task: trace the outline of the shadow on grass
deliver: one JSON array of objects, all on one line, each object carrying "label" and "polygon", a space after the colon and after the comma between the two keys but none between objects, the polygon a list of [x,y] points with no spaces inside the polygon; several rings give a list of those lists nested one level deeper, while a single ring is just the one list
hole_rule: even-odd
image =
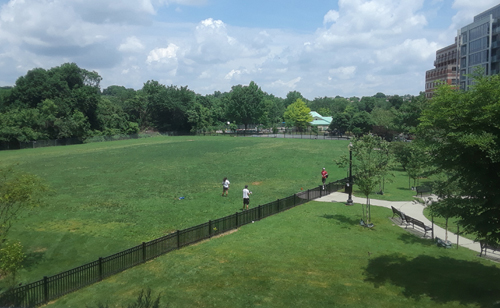
[{"label": "shadow on grass", "polygon": [[30,268],[34,267],[41,262],[44,258],[45,252],[32,252],[26,254],[26,258],[24,259],[22,263],[22,267],[25,269],[30,270]]},{"label": "shadow on grass", "polygon": [[319,217],[321,217],[327,219],[333,219],[338,221],[343,224],[351,226],[358,225],[359,225],[359,219],[351,218],[344,215],[329,215],[325,214]]},{"label": "shadow on grass", "polygon": [[424,238],[418,237],[423,235],[424,234],[419,232],[415,234],[417,235],[410,233],[404,233],[399,236],[399,240],[400,240],[406,244],[418,244],[426,246],[433,246],[436,244],[429,238]]},{"label": "shadow on grass", "polygon": [[403,296],[417,300],[427,296],[437,303],[447,303],[457,301],[464,305],[478,304],[482,307],[500,307],[500,271],[499,267],[482,265],[478,262],[463,261],[447,257],[436,258],[429,256],[419,256],[413,259],[397,254],[392,254],[371,259],[365,271],[367,277],[365,281],[373,283],[377,287],[388,283],[404,288]]}]

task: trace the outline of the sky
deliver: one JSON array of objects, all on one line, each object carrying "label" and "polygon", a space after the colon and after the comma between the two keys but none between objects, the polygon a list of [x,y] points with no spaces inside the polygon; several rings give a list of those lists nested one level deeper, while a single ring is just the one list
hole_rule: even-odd
[{"label": "sky", "polygon": [[18,78],[35,68],[49,69],[72,61],[81,68],[98,72],[102,78],[101,88],[117,85],[138,90],[149,80],[155,80],[165,85],[185,86],[197,93],[204,95],[217,91],[228,92],[235,84],[248,85],[252,80],[265,92],[284,98],[289,91],[299,91],[305,98],[371,96],[379,92],[389,95],[417,95],[425,89],[425,71],[433,68],[436,50],[453,43],[458,29],[472,22],[474,16],[498,4],[499,0],[301,0],[120,0],[0,0],[0,86],[13,86]]}]

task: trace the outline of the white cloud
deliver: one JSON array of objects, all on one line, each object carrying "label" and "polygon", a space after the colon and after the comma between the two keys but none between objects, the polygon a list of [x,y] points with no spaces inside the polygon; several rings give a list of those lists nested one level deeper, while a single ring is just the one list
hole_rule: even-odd
[{"label": "white cloud", "polygon": [[179,49],[179,47],[172,43],[165,48],[156,48],[150,51],[146,61],[148,64],[152,64],[153,62],[168,63],[172,63],[172,61],[177,61],[177,53]]},{"label": "white cloud", "polygon": [[229,80],[233,78],[236,75],[240,75],[242,72],[239,70],[233,70],[235,69],[232,70],[223,78]]},{"label": "white cloud", "polygon": [[124,43],[120,44],[118,48],[119,51],[126,52],[135,52],[133,53],[141,52],[145,48],[144,46],[138,38],[134,36],[130,36],[132,37],[127,37]]},{"label": "white cloud", "polygon": [[302,78],[300,77],[298,77],[288,81],[277,80],[271,83],[270,86],[271,87],[284,87],[290,91],[291,91],[296,88],[298,83],[300,82]]},{"label": "white cloud", "polygon": [[[335,78],[339,79],[349,79],[353,78],[356,72],[356,66],[349,66],[345,67],[341,67],[332,69],[329,70],[329,74],[334,76]],[[335,79],[334,78],[330,78],[333,79]]]},{"label": "white cloud", "polygon": [[[149,79],[186,86],[202,94],[218,91],[229,91],[231,86],[255,81],[263,90],[284,97],[288,91],[296,90],[311,99],[317,96],[353,96],[372,95],[379,91],[389,94],[416,94],[424,88],[425,70],[433,68],[434,51],[453,42],[457,28],[471,22],[473,16],[497,4],[499,0],[457,0],[440,2],[425,0],[404,1],[400,0],[339,0],[338,5],[317,14],[317,30],[266,28],[260,22],[251,27],[238,20],[226,18],[222,10],[217,14],[218,18],[207,18],[208,9],[199,20],[189,15],[195,10],[184,6],[212,6],[217,3],[204,0],[126,0],[122,1],[100,0],[10,0],[0,8],[0,85],[12,85],[16,79],[34,67],[49,68],[67,62],[76,62],[80,67],[99,71],[103,78],[102,85],[118,84],[138,89]],[[436,14],[452,10],[448,17],[448,23],[440,28],[436,27],[436,20],[445,18]],[[284,8],[282,13],[288,18],[301,18],[292,14]],[[178,23],[168,19],[172,15],[187,22]],[[242,8],[240,13],[243,17],[247,12]]]},{"label": "white cloud", "polygon": [[339,18],[340,17],[339,12],[338,12],[334,10],[331,10],[324,16],[323,23],[325,25],[329,23],[333,23],[336,22]]}]

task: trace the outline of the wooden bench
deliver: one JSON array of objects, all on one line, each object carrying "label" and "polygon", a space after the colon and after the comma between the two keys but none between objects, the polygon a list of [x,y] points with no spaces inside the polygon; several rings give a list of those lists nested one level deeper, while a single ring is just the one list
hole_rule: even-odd
[{"label": "wooden bench", "polygon": [[481,257],[484,249],[484,255],[486,256],[487,249],[489,249],[492,251],[500,251],[500,245],[490,244],[489,244],[485,241],[480,241],[481,250],[480,255]]},{"label": "wooden bench", "polygon": [[392,218],[394,218],[394,215],[398,215],[402,225],[405,220],[405,214],[391,205],[392,211]]},{"label": "wooden bench", "polygon": [[429,187],[423,186],[417,186],[416,189],[416,195],[417,197],[420,193],[420,197],[422,198],[424,193],[429,193],[429,195],[432,191],[433,190]]},{"label": "wooden bench", "polygon": [[414,229],[416,224],[417,228],[418,227],[422,228],[424,231],[424,237],[425,237],[427,232],[430,231],[432,231],[434,229],[430,226],[426,226],[423,222],[406,215],[405,217],[406,219],[407,225],[410,224],[411,224]]},{"label": "wooden bench", "polygon": [[393,217],[394,219],[394,215],[398,215],[400,218],[401,223],[399,224],[402,224],[406,221],[405,214],[398,210],[392,206],[391,206],[393,213],[392,219]]}]

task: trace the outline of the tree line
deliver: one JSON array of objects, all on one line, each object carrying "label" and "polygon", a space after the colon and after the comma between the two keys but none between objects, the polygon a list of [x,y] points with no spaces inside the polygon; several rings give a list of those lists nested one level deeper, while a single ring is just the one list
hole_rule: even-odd
[{"label": "tree line", "polygon": [[190,132],[205,132],[228,128],[227,123],[234,129],[238,125],[247,128],[252,125],[275,130],[284,123],[288,127],[295,127],[300,130],[306,130],[312,119],[308,115],[311,110],[334,118],[329,129],[340,133],[351,132],[358,135],[374,130],[391,138],[396,133],[409,133],[416,125],[416,120],[426,99],[422,96],[387,96],[382,93],[363,98],[323,97],[308,100],[298,91],[290,91],[284,99],[265,92],[253,81],[248,85],[236,85],[228,92],[217,91],[212,94],[204,95],[197,94],[186,86],[165,85],[153,80],[146,81],[142,88],[137,90],[114,85],[101,90],[100,83],[103,79],[99,74],[79,67],[74,63],[66,63],[50,69],[36,68],[17,79],[14,87],[0,87],[0,142],[13,144],[35,140],[74,138],[86,139],[90,137],[137,133],[144,130]]}]

